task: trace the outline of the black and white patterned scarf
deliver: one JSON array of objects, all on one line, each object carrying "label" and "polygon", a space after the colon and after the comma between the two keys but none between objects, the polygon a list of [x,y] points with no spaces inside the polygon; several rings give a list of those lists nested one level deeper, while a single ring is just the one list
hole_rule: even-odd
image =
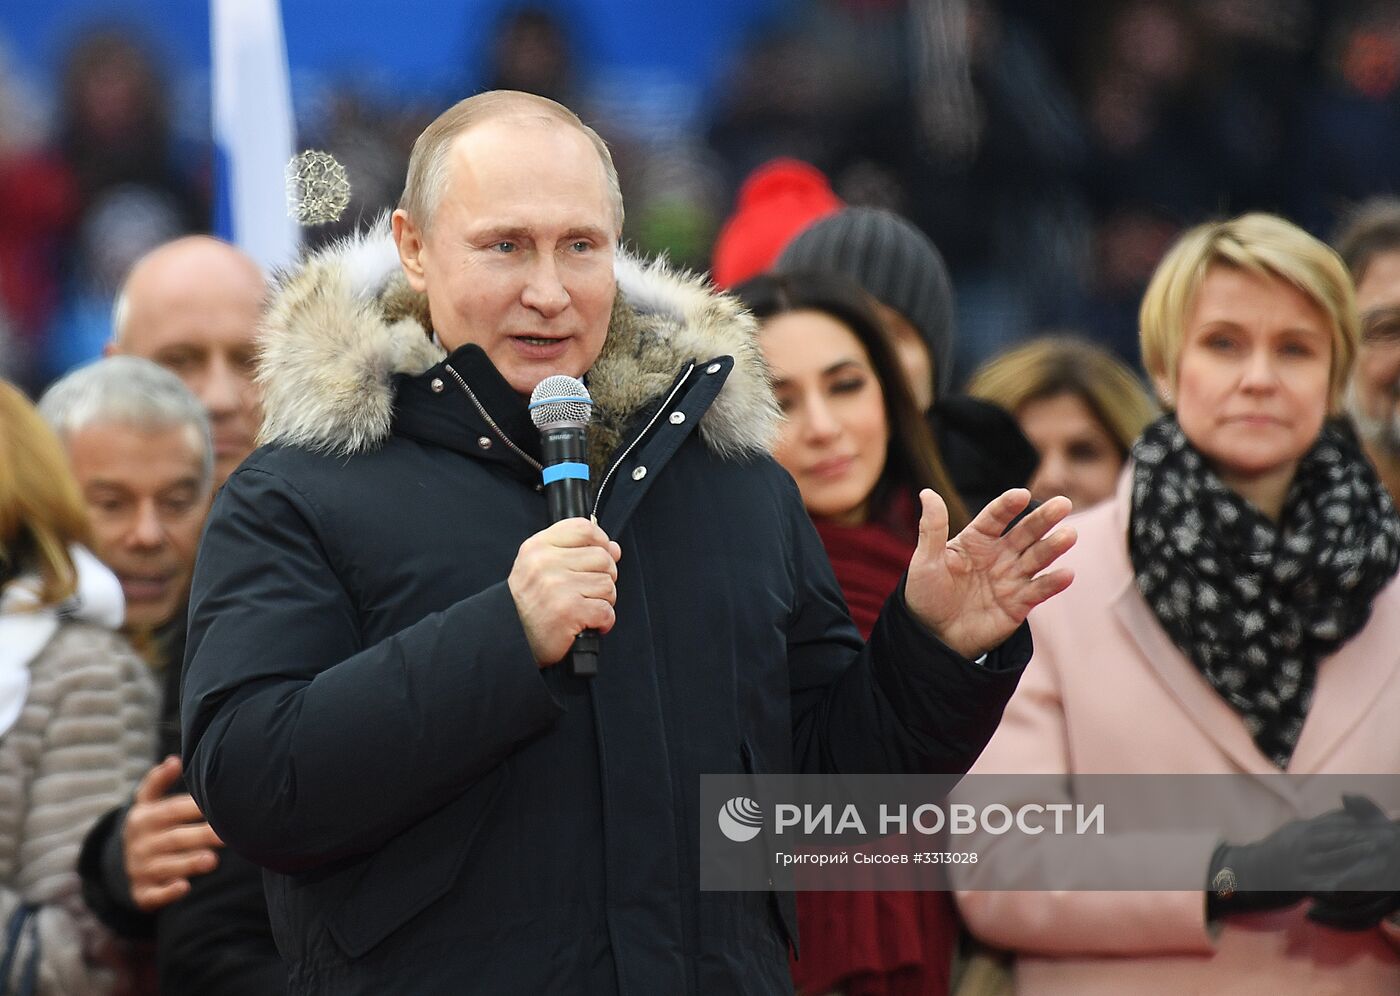
[{"label": "black and white patterned scarf", "polygon": [[1311,701],[1318,662],[1357,633],[1369,618],[1373,599],[1400,566],[1400,520],[1388,494],[1354,442],[1336,427],[1326,426],[1310,451],[1301,459],[1277,525],[1223,483],[1187,439],[1173,416],[1165,416],[1150,425],[1131,450],[1135,462],[1128,546],[1139,590],[1169,635],[1218,692],[1240,714],[1260,751],[1285,770],[1295,747]]}]

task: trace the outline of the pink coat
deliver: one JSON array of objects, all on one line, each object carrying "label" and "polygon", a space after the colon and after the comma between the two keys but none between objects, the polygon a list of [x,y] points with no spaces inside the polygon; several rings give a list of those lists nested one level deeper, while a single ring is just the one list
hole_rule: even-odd
[{"label": "pink coat", "polygon": [[[1076,547],[1063,559],[1077,573],[1071,587],[1031,613],[1035,655],[974,773],[1278,773],[1259,751],[1239,717],[1174,645],[1136,589],[1126,546],[1131,470],[1124,472],[1114,498],[1070,520],[1080,531]],[[1364,933],[1343,933],[1317,926],[1304,917],[1305,906],[1206,924],[1204,892],[958,892],[959,907],[973,933],[993,945],[1017,951],[1017,992],[1040,994],[1245,994],[1400,993],[1399,933],[1388,926]],[[1321,664],[1312,705],[1288,770],[1292,773],[1400,773],[1400,585],[1393,580],[1379,595],[1366,628]],[[1189,860],[1199,865],[1202,887],[1215,840],[1202,838]],[[972,839],[967,845],[993,862],[996,840]],[[976,869],[959,883],[976,886]]]}]

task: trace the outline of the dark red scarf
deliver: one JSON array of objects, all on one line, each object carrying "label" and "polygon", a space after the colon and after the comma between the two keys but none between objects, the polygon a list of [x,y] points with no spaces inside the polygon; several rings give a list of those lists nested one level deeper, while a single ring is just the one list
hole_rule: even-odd
[{"label": "dark red scarf", "polygon": [[917,536],[917,518],[909,525],[907,517],[912,514],[908,500],[898,503],[907,507],[897,514],[907,528],[896,528],[887,514],[880,523],[873,521],[859,525],[845,525],[822,519],[813,520],[825,548],[855,624],[867,640],[882,607],[903,576],[915,548]]},{"label": "dark red scarf", "polygon": [[[957,935],[957,920],[948,894],[936,892],[798,892],[797,901],[802,959],[792,964],[794,984],[803,994],[823,994],[836,990],[847,996],[944,996],[948,992],[951,961]],[[866,524],[851,526],[814,519],[853,620],[867,640],[882,607],[904,575],[917,541],[918,503],[911,495],[901,494],[884,513]]]}]

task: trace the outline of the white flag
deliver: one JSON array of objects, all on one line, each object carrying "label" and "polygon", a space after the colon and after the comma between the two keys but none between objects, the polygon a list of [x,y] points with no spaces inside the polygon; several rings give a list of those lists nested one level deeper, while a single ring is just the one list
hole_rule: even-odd
[{"label": "white flag", "polygon": [[287,210],[285,171],[294,144],[294,123],[279,0],[210,0],[212,59],[213,128],[215,145],[215,233],[245,250],[267,270],[294,262],[299,244],[299,229]]}]

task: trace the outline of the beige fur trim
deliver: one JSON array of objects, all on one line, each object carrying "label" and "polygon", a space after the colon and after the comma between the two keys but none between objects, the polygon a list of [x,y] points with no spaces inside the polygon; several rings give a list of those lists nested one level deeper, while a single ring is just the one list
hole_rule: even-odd
[{"label": "beige fur trim", "polygon": [[[605,348],[589,377],[590,389],[602,410],[620,412],[623,421],[652,398],[664,392],[686,361],[704,362],[720,356],[733,356],[734,365],[719,395],[699,426],[708,447],[721,456],[736,458],[767,452],[776,438],[780,418],[757,337],[757,322],[734,297],[712,291],[705,280],[692,274],[673,270],[663,259],[647,263],[619,253],[617,269],[621,306],[616,309]],[[617,348],[630,340],[635,344],[630,351]]]},{"label": "beige fur trim", "polygon": [[[420,373],[444,358],[443,350],[432,342],[419,322],[409,317],[386,322],[378,294],[398,271],[397,256],[368,252],[363,244],[380,237],[388,240],[387,222],[382,222],[367,237],[353,237],[311,256],[298,268],[282,276],[265,315],[260,339],[259,380],[264,390],[264,420],[258,440],[347,454],[371,448],[389,436],[393,400],[389,380],[396,373]],[[377,272],[364,264],[377,259]]]},{"label": "beige fur trim", "polygon": [[[264,389],[264,421],[259,441],[347,454],[374,448],[389,436],[393,403],[390,379],[396,373],[420,374],[445,356],[429,335],[426,303],[403,279],[385,217],[369,232],[327,247],[281,278],[262,326],[259,379]],[[766,452],[776,435],[779,417],[756,338],[756,323],[734,298],[713,292],[702,277],[672,269],[663,261],[642,262],[619,251],[616,264],[619,292],[605,346],[587,379],[599,413],[593,431],[595,448],[610,453],[624,424],[641,408],[668,388],[687,361],[703,362],[728,354],[736,362],[720,394],[700,423],[701,438],[719,455],[738,458]]]}]

